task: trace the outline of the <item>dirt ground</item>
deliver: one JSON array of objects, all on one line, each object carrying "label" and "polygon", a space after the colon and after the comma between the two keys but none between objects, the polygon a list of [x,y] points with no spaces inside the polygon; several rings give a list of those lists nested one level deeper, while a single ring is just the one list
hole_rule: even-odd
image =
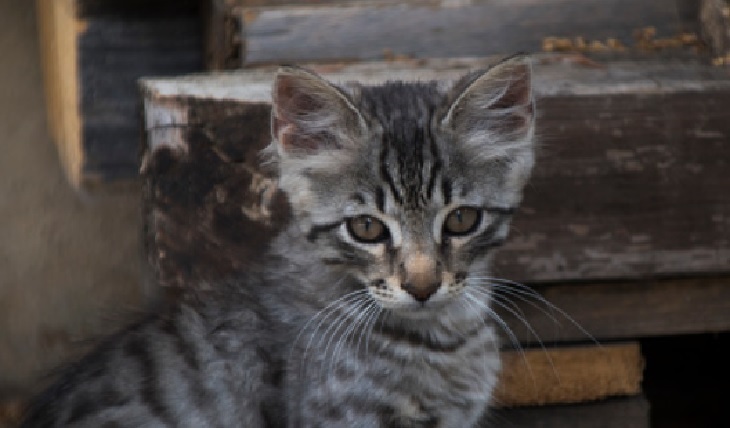
[{"label": "dirt ground", "polygon": [[55,148],[47,133],[44,110],[44,98],[33,0],[0,0],[0,401],[27,393],[37,387],[45,372],[65,359],[69,353],[83,349],[83,341],[110,329],[148,297],[141,280],[141,250],[139,240],[139,195],[135,186],[89,197],[78,194],[66,182]]}]

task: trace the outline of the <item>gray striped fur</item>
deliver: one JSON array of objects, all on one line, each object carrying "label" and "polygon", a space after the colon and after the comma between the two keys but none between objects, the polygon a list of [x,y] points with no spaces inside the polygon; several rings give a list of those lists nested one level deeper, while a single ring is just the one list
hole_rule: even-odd
[{"label": "gray striped fur", "polygon": [[[280,185],[289,195],[295,219],[272,243],[267,264],[198,298],[153,315],[109,339],[74,366],[30,407],[25,427],[474,427],[489,404],[499,371],[498,341],[492,322],[490,290],[470,280],[487,274],[492,250],[503,241],[533,163],[533,102],[530,90],[530,69],[524,59],[515,58],[464,78],[447,89],[433,83],[391,82],[379,87],[333,86],[309,71],[291,67],[280,70],[275,84],[272,125],[273,143],[266,153],[279,170]],[[464,236],[447,231],[444,223],[460,206],[478,209],[480,219]],[[382,223],[388,232],[376,242],[359,241],[348,224],[363,215]]]}]

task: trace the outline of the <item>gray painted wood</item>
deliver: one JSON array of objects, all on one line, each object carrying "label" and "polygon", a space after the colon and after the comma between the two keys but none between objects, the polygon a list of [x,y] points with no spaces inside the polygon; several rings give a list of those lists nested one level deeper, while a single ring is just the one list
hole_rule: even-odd
[{"label": "gray painted wood", "polygon": [[691,13],[666,0],[423,0],[397,1],[297,2],[293,5],[257,6],[257,1],[229,1],[242,23],[243,58],[246,64],[281,62],[382,59],[395,55],[426,57],[482,56],[515,52],[539,52],[545,37],[583,38],[589,40],[617,39],[628,47],[634,44],[634,31],[649,26],[656,27],[658,37],[670,37],[684,31],[696,31],[697,25]]}]

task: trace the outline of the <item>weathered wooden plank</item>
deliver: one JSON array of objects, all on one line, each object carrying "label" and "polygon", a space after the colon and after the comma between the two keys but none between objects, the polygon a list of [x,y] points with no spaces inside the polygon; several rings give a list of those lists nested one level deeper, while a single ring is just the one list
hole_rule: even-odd
[{"label": "weathered wooden plank", "polygon": [[203,70],[202,35],[198,2],[194,0],[149,2],[145,1],[37,0],[50,128],[69,179],[76,187],[85,188],[122,178],[129,179],[137,176],[139,146],[142,136],[139,125],[140,109],[136,80],[143,75],[170,75]]},{"label": "weathered wooden plank", "polygon": [[[600,341],[669,335],[721,332],[730,330],[730,277],[705,277],[701,278],[667,279],[643,279],[632,281],[596,283],[578,282],[570,284],[533,285],[540,298],[529,297],[522,287],[512,286],[497,292],[498,311],[510,327],[515,337],[522,343],[537,346],[539,341],[548,344],[559,342],[589,342],[593,336]],[[509,335],[503,332],[505,344],[510,345]],[[517,307],[505,303],[505,299],[512,301]],[[504,309],[500,304],[509,305],[509,310]]]},{"label": "weathered wooden plank", "polygon": [[497,406],[507,407],[578,403],[597,400],[615,396],[630,396],[640,394],[644,363],[639,344],[633,342],[601,346],[578,346],[503,352],[502,356],[503,366],[494,401]]},{"label": "weathered wooden plank", "polygon": [[726,0],[701,0],[700,15],[701,31],[703,36],[709,43],[712,49],[714,57],[713,62],[717,65],[730,65],[730,3]]},{"label": "weathered wooden plank", "polygon": [[[534,177],[527,189],[522,210],[515,218],[513,235],[496,259],[496,275],[522,281],[545,281],[631,278],[728,272],[730,264],[730,195],[723,190],[730,178],[727,163],[730,111],[723,107],[730,103],[730,78],[724,69],[684,64],[609,64],[602,68],[587,68],[571,64],[555,64],[547,57],[535,64],[539,116],[537,129],[543,143]],[[194,171],[206,159],[205,172],[196,173],[211,193],[223,178],[214,174],[216,162],[222,167],[231,161],[209,159],[205,153],[241,152],[243,143],[226,134],[245,135],[247,163],[255,172],[255,152],[268,142],[268,106],[271,69],[235,74],[145,82],[147,107],[154,110],[156,105],[182,112],[180,150],[202,150],[195,155],[169,161]],[[387,78],[444,78],[461,74],[468,66],[484,65],[481,60],[452,61],[399,64],[343,66],[327,74],[337,80],[381,81]],[[166,180],[169,176],[153,169],[147,175],[155,180]],[[148,129],[162,128],[162,133],[170,125],[148,123]],[[151,140],[148,158],[154,158],[156,143]],[[188,196],[165,193],[172,201]],[[230,123],[248,124],[236,131]],[[195,229],[195,223],[177,227]],[[171,275],[162,274],[165,284]],[[220,242],[228,242],[221,232]]]},{"label": "weathered wooden plank", "polygon": [[611,428],[650,428],[650,404],[645,397],[641,396],[623,398],[617,398],[576,405],[564,406],[559,405],[498,410],[487,417],[482,427],[504,426],[515,428]]},{"label": "weathered wooden plank", "polygon": [[[670,94],[609,94],[597,97],[555,96],[541,99],[540,133],[545,147],[531,185],[527,190],[522,210],[516,219],[512,239],[496,264],[499,273],[512,278],[539,280],[582,278],[609,278],[725,271],[730,264],[730,202],[725,197],[728,180],[728,141],[727,108],[730,104],[730,92],[689,92]],[[555,189],[569,189],[569,193],[555,192]]]},{"label": "weathered wooden plank", "polygon": [[[374,60],[401,56],[436,57],[481,56],[521,51],[534,52],[541,50],[544,38],[553,37],[599,41],[605,45],[608,39],[616,40],[626,47],[635,44],[634,33],[640,28],[653,27],[659,36],[668,37],[683,32],[695,32],[697,27],[696,17],[664,0],[552,0],[546,1],[524,0],[489,0],[455,1],[451,0],[369,1],[321,1],[267,2],[244,0],[225,0],[225,4],[240,21],[243,58],[246,64],[256,64],[289,61]],[[692,56],[696,55],[695,49],[676,49],[675,53],[684,52]],[[604,49],[599,54],[616,54]],[[230,41],[229,45],[237,45],[239,41]]]}]

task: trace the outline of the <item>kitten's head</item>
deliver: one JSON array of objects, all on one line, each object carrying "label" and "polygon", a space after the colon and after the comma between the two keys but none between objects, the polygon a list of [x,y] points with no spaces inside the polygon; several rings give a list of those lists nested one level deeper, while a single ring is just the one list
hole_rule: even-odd
[{"label": "kitten's head", "polygon": [[273,89],[272,127],[273,141],[270,149],[279,167],[281,188],[288,193],[296,221],[317,250],[311,254],[312,262],[324,264],[356,279],[384,307],[403,314],[428,313],[446,305],[462,292],[470,275],[486,275],[490,254],[507,236],[510,216],[518,203],[533,164],[534,111],[529,63],[523,58],[512,58],[481,72],[469,74],[449,88],[430,83],[393,82],[373,87],[335,87],[312,72],[288,66],[278,72]]}]

